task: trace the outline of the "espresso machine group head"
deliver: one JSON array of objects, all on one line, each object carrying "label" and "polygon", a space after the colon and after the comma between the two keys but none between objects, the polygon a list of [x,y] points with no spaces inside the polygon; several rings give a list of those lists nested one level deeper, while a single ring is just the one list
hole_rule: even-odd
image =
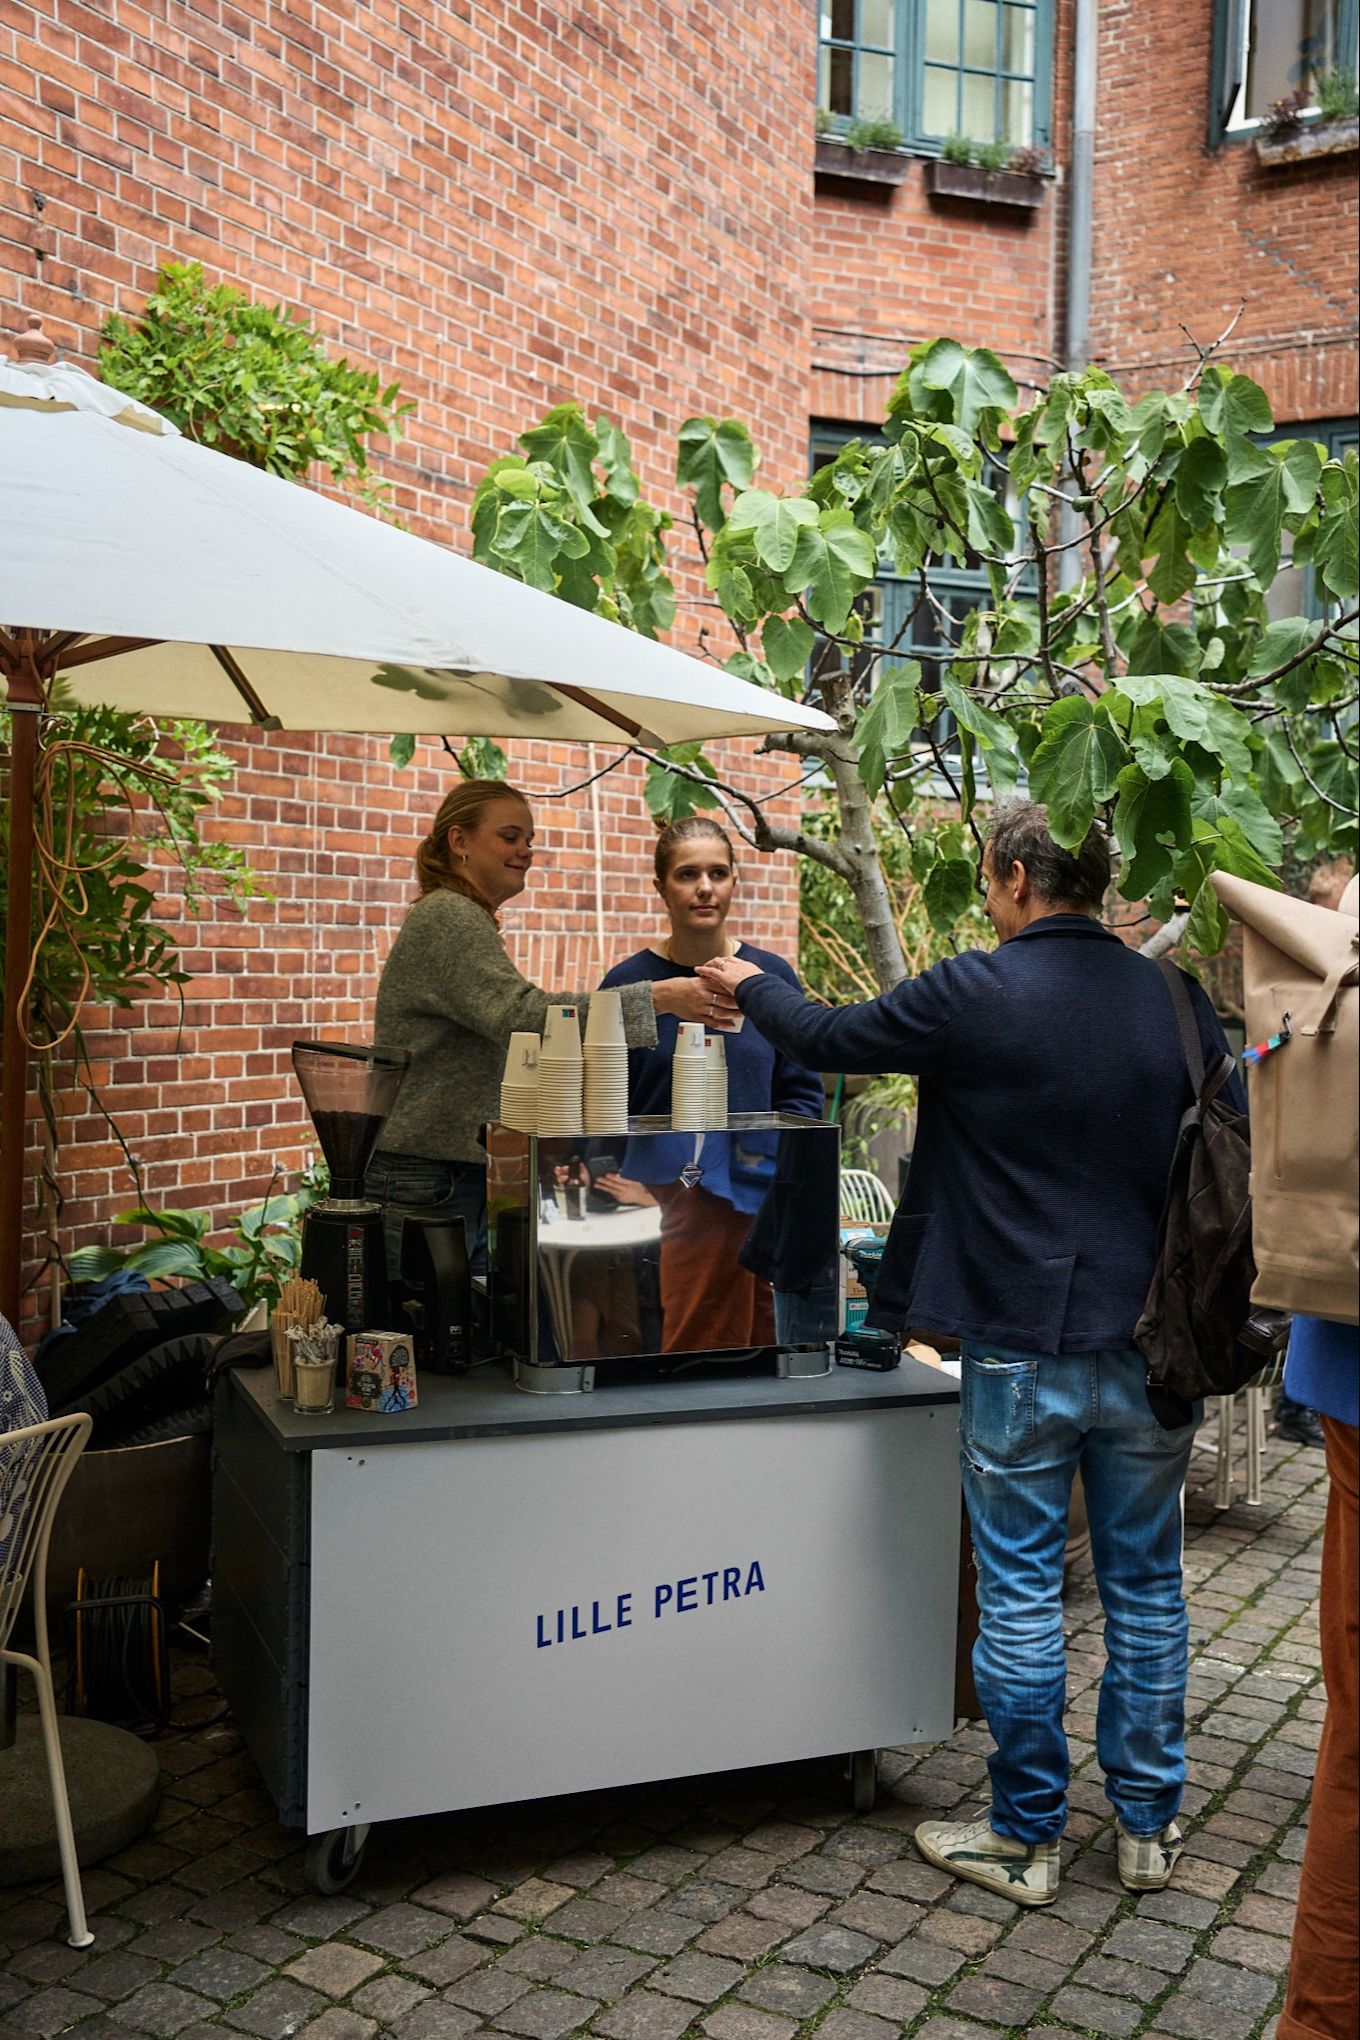
[{"label": "espresso machine group head", "polygon": [[304,1220],[301,1273],[316,1281],[323,1295],[326,1317],[349,1332],[388,1328],[389,1308],[381,1206],[364,1195],[364,1174],[409,1066],[409,1056],[403,1051],[301,1039],[292,1045],[292,1061],[330,1176],[328,1195],[310,1208]]}]

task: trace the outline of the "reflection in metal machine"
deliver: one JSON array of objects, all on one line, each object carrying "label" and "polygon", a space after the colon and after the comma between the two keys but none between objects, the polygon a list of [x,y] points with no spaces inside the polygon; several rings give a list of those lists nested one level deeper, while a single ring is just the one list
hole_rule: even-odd
[{"label": "reflection in metal machine", "polygon": [[837,1328],[839,1127],[784,1114],[732,1115],[723,1131],[679,1132],[664,1118],[632,1118],[626,1134],[540,1138],[494,1124],[487,1131],[492,1333],[498,1346],[514,1357],[519,1385],[544,1391],[591,1387],[597,1362],[687,1360],[751,1349],[777,1349],[781,1373],[824,1372]]}]

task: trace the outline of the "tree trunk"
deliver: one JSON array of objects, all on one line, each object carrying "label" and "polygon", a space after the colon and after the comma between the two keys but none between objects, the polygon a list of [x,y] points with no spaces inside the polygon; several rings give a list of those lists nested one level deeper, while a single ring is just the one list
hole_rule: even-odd
[{"label": "tree trunk", "polygon": [[839,848],[849,863],[847,879],[863,923],[870,964],[881,992],[888,991],[907,976],[907,968],[892,908],[892,901],[875,842],[868,796],[851,746],[843,739],[828,745],[825,752],[836,786],[840,817]]}]

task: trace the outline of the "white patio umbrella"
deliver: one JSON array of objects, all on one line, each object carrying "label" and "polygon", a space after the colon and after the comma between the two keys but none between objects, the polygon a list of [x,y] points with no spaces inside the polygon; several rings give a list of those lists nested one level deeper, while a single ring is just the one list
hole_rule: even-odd
[{"label": "white patio umbrella", "polygon": [[17,1318],[26,1053],[18,1006],[30,941],[33,776],[39,717],[58,678],[76,701],[140,712],[286,729],[672,744],[680,741],[833,728],[830,719],[297,485],[190,442],[155,412],[53,357],[52,344],[37,331],[18,341],[19,363],[0,360],[0,671],[13,721],[3,1083],[0,1099],[0,1311]]}]

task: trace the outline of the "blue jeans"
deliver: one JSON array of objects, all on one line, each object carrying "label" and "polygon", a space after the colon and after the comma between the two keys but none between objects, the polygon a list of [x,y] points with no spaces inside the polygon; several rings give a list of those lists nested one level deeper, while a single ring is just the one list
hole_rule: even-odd
[{"label": "blue jeans", "polygon": [[464,1217],[471,1273],[487,1273],[486,1168],[476,1164],[417,1157],[380,1149],[372,1156],[365,1177],[365,1194],[384,1206],[384,1233],[388,1276],[394,1280],[399,1279],[402,1227],[405,1210],[457,1215]]},{"label": "blue jeans", "polygon": [[973,1655],[976,1689],[997,1748],[990,1761],[993,1830],[1029,1844],[1055,1839],[1065,1827],[1069,1762],[1063,1723],[1066,1673],[1061,1595],[1070,1490],[1079,1466],[1086,1496],[1096,1577],[1104,1611],[1107,1660],[1098,1702],[1097,1749],[1108,1797],[1127,1830],[1140,1837],[1157,1833],[1176,1815],[1184,1784],[1184,1704],[1188,1657],[1188,1622],[1182,1591],[1182,1492],[1195,1426],[1162,1431],[1146,1401],[1144,1359],[1132,1349],[1058,1357],[972,1345],[963,1348],[960,1462],[977,1563],[980,1628]]}]

